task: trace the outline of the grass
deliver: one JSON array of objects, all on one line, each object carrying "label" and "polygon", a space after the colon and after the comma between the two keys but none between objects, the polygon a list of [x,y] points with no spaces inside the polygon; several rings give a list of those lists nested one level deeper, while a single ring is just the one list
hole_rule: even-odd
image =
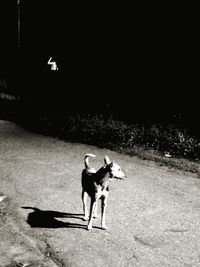
[{"label": "grass", "polygon": [[128,125],[121,121],[114,120],[111,118],[105,120],[104,115],[87,115],[85,116],[78,114],[70,119],[70,125],[68,133],[70,139],[74,139],[76,141],[108,148],[117,151],[121,153],[128,154],[132,156],[136,156],[144,160],[152,160],[161,165],[169,166],[200,174],[200,167],[199,163],[200,157],[200,140],[198,140],[194,137],[189,136],[186,132],[176,128],[172,125],[165,126],[158,124],[151,125],[150,127],[146,127],[137,125]]},{"label": "grass", "polygon": [[166,155],[158,151],[152,150],[147,150],[140,147],[130,151],[125,151],[125,154],[128,154],[132,156],[136,156],[144,160],[151,160],[155,161],[158,165],[163,166],[167,166],[177,168],[181,170],[188,171],[193,173],[197,173],[200,178],[200,169],[199,160],[197,160],[195,161],[183,158],[171,157],[169,158],[165,156]]},{"label": "grass", "polygon": [[22,122],[25,127],[43,134],[50,135],[64,140],[94,145],[103,148],[108,148],[115,151],[133,156],[136,156],[144,160],[152,160],[156,162],[160,165],[165,165],[174,167],[195,173],[200,174],[199,162],[200,158],[200,140],[194,137],[189,135],[187,131],[176,128],[174,125],[168,125],[154,124],[148,127],[143,125],[134,124],[130,125],[115,119],[111,115],[110,117],[100,114],[72,114],[69,116],[64,117],[54,115],[36,116],[30,117]]}]

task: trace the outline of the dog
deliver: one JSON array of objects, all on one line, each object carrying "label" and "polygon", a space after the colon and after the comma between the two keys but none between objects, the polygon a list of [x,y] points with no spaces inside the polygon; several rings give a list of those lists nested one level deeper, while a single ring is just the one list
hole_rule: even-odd
[{"label": "dog", "polygon": [[[101,199],[101,229],[106,230],[107,228],[105,222],[105,214],[108,196],[109,194],[109,184],[114,178],[124,180],[126,177],[124,173],[121,169],[119,165],[109,159],[108,156],[105,156],[104,161],[104,165],[97,171],[89,165],[89,157],[97,157],[93,154],[85,154],[84,161],[85,167],[82,172],[82,197],[84,217],[83,220],[88,221],[87,230],[91,230],[92,226],[93,218],[97,218],[97,208],[98,200]],[[88,213],[87,204],[87,200],[88,196],[91,198],[90,213]]]}]

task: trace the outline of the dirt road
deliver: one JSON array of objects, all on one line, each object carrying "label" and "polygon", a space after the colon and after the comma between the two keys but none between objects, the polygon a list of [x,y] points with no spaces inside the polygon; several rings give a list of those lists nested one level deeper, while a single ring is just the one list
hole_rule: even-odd
[{"label": "dirt road", "polygon": [[[200,180],[193,174],[158,166],[153,162],[144,161],[107,150],[85,145],[68,143],[60,140],[29,133],[12,123],[0,121],[0,192],[7,196],[0,203],[0,266],[49,266],[100,266],[163,266],[200,266]],[[106,219],[108,230],[104,231],[100,229],[100,218],[95,219],[93,231],[86,231],[86,223],[82,219],[82,211],[80,177],[83,166],[83,158],[85,153],[96,153],[96,158],[90,160],[95,169],[103,165],[103,155],[107,155],[121,165],[128,178],[123,181],[116,180],[111,183]]]}]

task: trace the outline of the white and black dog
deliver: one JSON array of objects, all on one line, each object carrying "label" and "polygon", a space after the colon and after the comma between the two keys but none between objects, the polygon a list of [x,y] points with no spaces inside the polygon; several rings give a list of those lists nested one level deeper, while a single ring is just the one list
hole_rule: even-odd
[{"label": "white and black dog", "polygon": [[[87,230],[92,229],[92,224],[93,218],[97,217],[97,204],[99,199],[102,199],[101,206],[101,225],[102,229],[106,230],[105,217],[105,213],[108,195],[109,195],[109,182],[115,178],[118,179],[125,179],[125,175],[122,171],[119,165],[110,160],[106,155],[104,161],[104,166],[97,171],[93,168],[89,166],[89,157],[96,157],[92,154],[86,154],[84,158],[85,168],[82,172],[82,196],[84,216],[84,220],[88,220]],[[86,203],[88,195],[91,199],[90,212],[89,214]]]}]

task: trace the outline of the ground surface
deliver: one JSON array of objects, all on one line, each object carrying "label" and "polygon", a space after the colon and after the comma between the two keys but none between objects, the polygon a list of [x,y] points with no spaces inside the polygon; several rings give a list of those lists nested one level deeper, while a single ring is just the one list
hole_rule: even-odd
[{"label": "ground surface", "polygon": [[[0,203],[0,266],[4,267],[31,266],[121,266],[188,266],[200,266],[200,180],[193,174],[158,166],[153,162],[143,161],[133,157],[121,155],[111,151],[90,146],[69,143],[55,139],[28,133],[12,123],[0,121],[0,192],[7,196]],[[86,223],[82,219],[82,212],[80,176],[83,166],[83,158],[85,153],[94,153],[97,157],[91,160],[92,165],[97,168],[102,165],[104,155],[107,155],[121,165],[128,178],[124,181],[114,180],[110,187],[106,221],[109,229],[105,231],[100,229],[100,217],[94,221],[94,227],[92,231],[86,231]]]}]

